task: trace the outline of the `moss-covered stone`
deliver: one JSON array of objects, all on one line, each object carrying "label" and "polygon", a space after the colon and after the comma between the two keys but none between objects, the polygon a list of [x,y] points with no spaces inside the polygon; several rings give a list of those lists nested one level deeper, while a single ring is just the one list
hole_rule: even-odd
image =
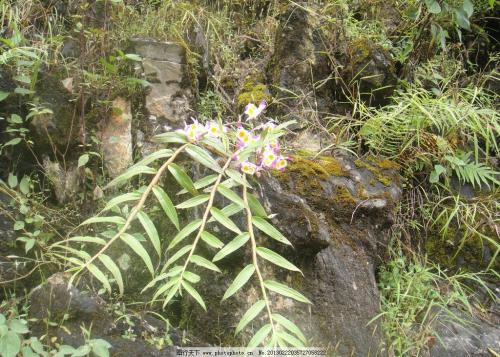
[{"label": "moss-covered stone", "polygon": [[387,173],[387,170],[395,170],[399,168],[398,164],[386,159],[380,159],[370,156],[362,160],[360,158],[353,163],[359,168],[365,168],[372,173],[374,177],[370,182],[373,187],[377,181],[388,187],[393,183],[393,177],[392,173]]},{"label": "moss-covered stone", "polygon": [[257,105],[262,101],[271,102],[272,97],[266,85],[256,81],[253,79],[249,79],[244,85],[239,94],[237,100],[238,107],[242,108],[249,103],[253,103]]}]

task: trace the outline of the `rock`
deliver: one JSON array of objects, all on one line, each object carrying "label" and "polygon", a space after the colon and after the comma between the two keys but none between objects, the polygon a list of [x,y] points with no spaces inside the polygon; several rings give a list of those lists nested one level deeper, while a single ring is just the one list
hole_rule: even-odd
[{"label": "rock", "polygon": [[102,147],[104,155],[104,164],[110,176],[115,177],[122,173],[133,161],[132,154],[132,143],[131,124],[132,118],[130,102],[123,98],[118,98],[113,101],[113,105],[111,118],[105,121],[102,130]]},{"label": "rock", "polygon": [[429,350],[423,356],[432,357],[467,357],[471,356],[478,357],[489,357],[493,355],[491,351],[500,351],[500,330],[498,323],[495,325],[491,323],[477,319],[472,319],[459,311],[453,311],[466,322],[464,324],[460,324],[448,318],[439,318],[434,322],[435,330],[435,334],[440,337],[435,340]]},{"label": "rock", "polygon": [[191,108],[193,100],[193,94],[190,83],[185,51],[181,45],[169,42],[160,42],[152,40],[137,38],[132,38],[131,43],[132,50],[143,58],[143,68],[145,77],[151,84],[150,90],[146,97],[146,109],[149,114],[148,133],[155,134],[162,132],[169,128],[178,128],[183,126],[184,121],[187,121],[192,113]]},{"label": "rock", "polygon": [[43,157],[43,167],[45,175],[50,182],[58,203],[63,204],[68,202],[73,199],[80,189],[80,172],[75,163],[70,166],[68,162],[68,169],[66,170],[62,167],[59,162],[53,162],[46,156]]},{"label": "rock", "polygon": [[[310,339],[313,346],[337,346],[335,352],[342,356],[385,355],[381,328],[378,322],[369,323],[379,312],[379,296],[375,279],[375,272],[384,255],[390,235],[387,229],[392,225],[395,206],[401,196],[400,183],[393,163],[376,159],[356,161],[344,156],[311,158],[294,156],[286,171],[269,176],[263,176],[259,179],[258,192],[267,211],[274,214],[273,223],[293,244],[293,248],[277,243],[257,232],[258,244],[266,246],[282,255],[301,269],[304,275],[287,273],[269,264],[261,263],[264,279],[277,279],[302,292],[312,301],[314,305],[307,305],[270,293],[274,309],[298,324]],[[223,273],[204,277],[205,285],[198,287],[207,301],[208,313],[203,312],[193,301],[184,302],[182,320],[193,334],[213,343],[232,345],[244,343],[243,339],[232,337],[234,328],[247,308],[259,298],[258,287],[251,284],[220,305],[218,302],[238,271],[246,264],[245,254],[249,254],[248,250],[218,261]],[[233,219],[243,226],[242,217]],[[217,342],[213,338],[214,330],[218,337]]]},{"label": "rock", "polygon": [[[71,274],[63,273],[56,273],[47,279],[45,283],[32,290],[29,296],[30,306],[29,316],[37,319],[30,327],[31,335],[36,336],[48,336],[51,340],[56,339],[58,343],[71,345],[77,347],[85,344],[85,338],[80,327],[84,324],[87,328],[91,326],[91,338],[95,339],[100,338],[106,340],[113,346],[110,350],[112,356],[175,356],[175,347],[162,346],[159,350],[148,342],[168,337],[174,345],[181,346],[183,337],[181,332],[174,329],[169,329],[165,322],[144,314],[126,310],[115,316],[113,306],[106,304],[102,298],[94,294],[84,292],[78,287],[68,285]],[[63,327],[48,325],[48,321],[57,321]],[[203,345],[200,341],[192,338],[191,343]],[[130,337],[128,339],[122,338],[126,335]]]}]

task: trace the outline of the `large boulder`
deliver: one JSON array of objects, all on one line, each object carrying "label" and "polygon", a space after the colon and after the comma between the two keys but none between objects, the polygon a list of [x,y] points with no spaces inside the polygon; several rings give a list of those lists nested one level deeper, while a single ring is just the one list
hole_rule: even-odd
[{"label": "large boulder", "polygon": [[[298,323],[311,340],[310,345],[329,347],[341,355],[362,356],[384,354],[382,331],[378,323],[367,324],[379,313],[379,296],[375,279],[375,271],[385,251],[389,237],[388,228],[392,225],[394,207],[401,195],[398,178],[394,171],[395,164],[385,161],[354,161],[346,157],[321,157],[316,159],[296,156],[285,172],[263,177],[259,180],[259,194],[266,209],[274,214],[273,222],[293,244],[293,248],[276,243],[262,235],[257,236],[258,244],[266,246],[284,256],[301,269],[304,275],[287,273],[261,261],[264,278],[283,281],[306,295],[314,304],[310,306],[271,293],[274,309]],[[206,298],[208,314],[190,300],[183,302],[181,323],[193,333],[205,340],[226,345],[241,345],[248,336],[234,338],[234,327],[246,309],[259,298],[258,286],[252,285],[221,304],[217,303],[235,276],[248,262],[245,256],[249,251],[231,255],[219,262],[223,273],[205,277],[206,285],[200,288]],[[243,225],[241,217],[234,220]]]}]

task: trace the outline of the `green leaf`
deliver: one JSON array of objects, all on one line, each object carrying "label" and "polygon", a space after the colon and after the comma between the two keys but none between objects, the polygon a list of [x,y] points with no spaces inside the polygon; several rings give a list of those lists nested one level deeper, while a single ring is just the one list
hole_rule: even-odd
[{"label": "green leaf", "polygon": [[254,348],[261,344],[266,338],[272,330],[272,328],[270,324],[266,324],[260,328],[252,338],[249,343],[247,347],[250,348]]},{"label": "green leaf", "polygon": [[23,177],[20,182],[19,188],[21,192],[25,195],[26,195],[29,193],[30,187],[30,178],[27,176],[23,176]]},{"label": "green leaf", "polygon": [[203,231],[201,235],[201,239],[206,243],[212,247],[219,249],[223,247],[224,245],[224,243],[218,238],[209,232],[207,231]]},{"label": "green leaf", "polygon": [[24,323],[17,319],[15,319],[8,322],[9,329],[18,334],[24,334],[29,332],[29,330],[26,323]]},{"label": "green leaf", "polygon": [[259,315],[261,311],[265,308],[266,304],[264,300],[259,300],[248,309],[242,317],[239,322],[234,333],[237,334],[241,331],[253,320]]},{"label": "green leaf", "polygon": [[196,220],[191,222],[182,229],[173,239],[169,245],[167,249],[168,250],[172,249],[174,247],[180,242],[200,227],[202,223],[202,219],[198,219]]},{"label": "green leaf", "polygon": [[110,356],[109,351],[109,349],[113,346],[106,341],[102,339],[93,339],[89,341],[89,346],[90,344],[93,354],[94,354],[98,357],[108,357]]},{"label": "green leaf", "polygon": [[197,195],[197,192],[191,179],[184,171],[181,167],[174,163],[173,163],[168,166],[169,170],[179,184],[185,189],[193,195]]},{"label": "green leaf", "polygon": [[172,202],[168,196],[161,187],[157,186],[153,186],[153,192],[162,207],[164,211],[167,216],[177,229],[177,230],[181,229],[179,227],[179,222],[176,210]]},{"label": "green leaf", "polygon": [[127,53],[124,57],[128,59],[133,61],[140,62],[142,61],[142,57],[136,54]]},{"label": "green leaf", "polygon": [[277,253],[267,248],[263,247],[257,247],[256,250],[257,254],[264,259],[268,260],[269,261],[274,264],[286,269],[293,271],[301,272],[302,271],[286,259]]},{"label": "green leaf", "polygon": [[431,173],[429,178],[429,182],[434,184],[438,182],[439,182],[439,178],[441,174],[446,172],[446,169],[441,165],[436,165],[435,164],[434,169]]},{"label": "green leaf", "polygon": [[205,166],[217,172],[217,173],[221,173],[223,171],[219,165],[206,150],[198,146],[193,145],[189,144],[185,150],[192,158],[200,163]]},{"label": "green leaf", "polygon": [[267,280],[265,281],[264,282],[264,286],[268,289],[284,296],[289,297],[298,301],[310,304],[312,304],[310,300],[305,297],[305,296],[293,289],[283,284],[271,280]]},{"label": "green leaf", "polygon": [[100,223],[111,223],[119,225],[123,225],[126,222],[124,218],[119,216],[108,216],[106,217],[93,217],[86,220],[79,225],[80,226],[91,224]]},{"label": "green leaf", "polygon": [[473,15],[474,9],[473,3],[469,0],[464,0],[462,8],[469,18]]},{"label": "green leaf", "polygon": [[94,275],[103,285],[106,290],[107,290],[110,294],[112,290],[109,281],[103,272],[93,264],[89,264],[87,268],[92,275]]},{"label": "green leaf", "polygon": [[124,292],[124,285],[122,276],[119,268],[109,256],[103,253],[101,253],[98,257],[98,258],[106,268],[110,271],[114,278],[118,286],[120,294],[120,296],[122,296]]},{"label": "green leaf", "polygon": [[23,123],[23,119],[17,114],[11,114],[10,119],[10,123],[17,124],[21,124]]},{"label": "green leaf", "polygon": [[283,339],[287,344],[293,347],[297,348],[301,348],[305,347],[304,343],[295,337],[291,335],[284,331],[279,331],[278,334],[279,338]]},{"label": "green leaf", "polygon": [[62,241],[57,242],[52,245],[55,246],[63,244],[64,244],[69,241],[81,242],[86,243],[93,243],[101,245],[107,244],[105,240],[101,238],[90,236],[75,236]]},{"label": "green leaf", "polygon": [[151,259],[149,255],[140,242],[133,236],[127,233],[124,233],[119,237],[143,260],[146,266],[150,272],[153,277],[154,275],[154,270],[153,265]]},{"label": "green leaf", "polygon": [[255,268],[253,264],[250,264],[243,268],[226,291],[222,299],[223,300],[227,299],[228,298],[234,294],[244,286],[255,272]]},{"label": "green leaf", "polygon": [[77,167],[79,168],[86,165],[88,163],[89,159],[89,155],[88,154],[84,154],[80,156],[78,160],[78,165]]},{"label": "green leaf", "polygon": [[5,357],[16,357],[19,352],[21,348],[21,339],[16,333],[12,331],[7,331],[4,335],[0,337],[0,356]]},{"label": "green leaf", "polygon": [[272,238],[280,242],[288,245],[292,245],[287,238],[286,238],[274,227],[264,219],[260,217],[252,217],[252,222],[254,226]]},{"label": "green leaf", "polygon": [[[194,187],[197,189],[200,189],[208,186],[216,181],[218,177],[218,175],[214,174],[203,177],[194,183]],[[185,189],[183,189],[177,193],[178,195],[187,193],[188,191]]]},{"label": "green leaf", "polygon": [[200,294],[187,282],[183,280],[182,279],[181,284],[188,293],[199,303],[202,308],[206,311],[206,307],[204,302]]},{"label": "green leaf", "polygon": [[165,143],[179,143],[183,144],[187,142],[187,140],[185,134],[176,132],[167,132],[154,136],[153,139],[154,142]]},{"label": "green leaf", "polygon": [[16,187],[18,183],[18,179],[16,175],[14,175],[11,173],[9,173],[8,178],[8,183],[10,188],[14,188]]},{"label": "green leaf", "polygon": [[459,26],[464,29],[469,30],[470,30],[470,22],[467,15],[464,10],[460,9],[455,9],[456,21]]},{"label": "green leaf", "polygon": [[196,196],[181,203],[177,205],[176,204],[176,208],[181,209],[191,208],[197,206],[206,202],[209,200],[210,196],[209,194],[202,194]]},{"label": "green leaf", "polygon": [[9,93],[4,91],[0,91],[0,101],[2,101],[6,99],[9,95]]},{"label": "green leaf", "polygon": [[157,151],[156,151],[151,154],[148,155],[138,162],[131,167],[140,166],[145,166],[159,159],[163,158],[167,158],[173,155],[173,151],[169,149],[161,149]]},{"label": "green leaf", "polygon": [[232,220],[225,215],[222,211],[215,207],[210,208],[210,212],[213,218],[221,224],[230,230],[240,235],[241,231],[237,226],[236,226]]},{"label": "green leaf", "polygon": [[205,268],[211,270],[218,272],[221,272],[219,268],[213,263],[205,258],[198,255],[193,255],[191,258],[191,262],[197,265]]},{"label": "green leaf", "polygon": [[12,139],[4,144],[2,145],[5,146],[14,146],[20,143],[22,139],[20,138],[15,138],[13,139]]},{"label": "green leaf", "polygon": [[220,193],[225,197],[236,204],[242,207],[245,207],[245,204],[243,200],[240,196],[230,189],[226,187],[223,185],[219,185],[217,189],[219,193]]},{"label": "green leaf", "polygon": [[14,91],[16,94],[25,95],[30,95],[35,93],[34,91],[24,88],[20,87],[16,87]]},{"label": "green leaf", "polygon": [[148,236],[159,257],[161,257],[161,245],[158,233],[155,226],[152,221],[146,213],[142,211],[138,212],[137,216]]},{"label": "green leaf", "polygon": [[118,196],[108,201],[102,212],[104,212],[108,210],[125,202],[134,201],[136,201],[140,199],[141,196],[142,195],[136,192],[129,192],[131,193],[126,193]]},{"label": "green leaf", "polygon": [[[223,208],[221,211],[225,216],[230,217],[235,214],[243,210],[243,207],[234,203],[231,203]],[[215,218],[211,217],[208,221],[209,223],[215,221]]]},{"label": "green leaf", "polygon": [[28,346],[24,346],[21,350],[21,353],[22,357],[39,357],[39,354],[33,352],[32,348]]},{"label": "green leaf", "polygon": [[232,241],[227,244],[214,256],[213,261],[215,262],[220,260],[238,249],[242,246],[249,240],[250,236],[248,232],[243,232],[243,233],[235,237]]},{"label": "green leaf", "polygon": [[436,0],[425,0],[425,3],[429,12],[433,14],[437,14],[441,13],[441,7],[438,1]]},{"label": "green leaf", "polygon": [[84,345],[79,347],[75,350],[71,356],[72,357],[83,357],[88,355],[91,351],[91,347],[88,345]]},{"label": "green leaf", "polygon": [[161,271],[164,272],[168,267],[169,266],[178,260],[192,249],[192,245],[188,245],[183,247],[169,258],[165,264]]},{"label": "green leaf", "polygon": [[125,182],[128,182],[132,177],[143,174],[156,174],[156,170],[147,166],[133,166],[130,168],[122,174],[117,177],[105,186],[105,189],[121,184]]},{"label": "green leaf", "polygon": [[198,275],[194,273],[187,271],[185,271],[183,275],[184,278],[191,283],[194,284],[198,283],[201,279],[202,278]]},{"label": "green leaf", "polygon": [[[154,301],[161,295],[165,293],[170,289],[173,287],[176,292],[178,288],[173,286],[178,284],[180,279],[180,276],[176,276],[160,287],[155,293],[152,299],[152,301]],[[174,294],[169,298],[172,298],[175,293],[174,291]],[[167,293],[170,294],[171,292]]]},{"label": "green leaf", "polygon": [[266,211],[257,198],[252,194],[248,194],[247,197],[248,203],[250,208],[253,215],[264,218],[267,218],[267,214]]},{"label": "green leaf", "polygon": [[243,186],[245,186],[249,188],[251,188],[251,187],[247,180],[241,174],[241,173],[233,169],[227,169],[225,172],[227,176],[231,178],[234,181]]},{"label": "green leaf", "polygon": [[273,320],[277,321],[280,325],[288,330],[297,336],[304,344],[308,342],[306,338],[300,329],[294,323],[283,316],[282,315],[273,313],[272,316]]},{"label": "green leaf", "polygon": [[20,230],[24,229],[25,225],[25,222],[23,221],[17,221],[14,223],[13,230]]}]

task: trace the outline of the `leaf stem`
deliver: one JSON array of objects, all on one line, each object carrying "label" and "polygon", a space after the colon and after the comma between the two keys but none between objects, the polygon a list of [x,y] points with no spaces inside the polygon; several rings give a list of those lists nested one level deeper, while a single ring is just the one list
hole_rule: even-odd
[{"label": "leaf stem", "polygon": [[[243,200],[245,204],[246,215],[247,219],[247,227],[251,242],[253,264],[255,268],[258,277],[263,299],[264,299],[271,327],[273,332],[273,336],[276,335],[276,328],[273,321],[271,308],[268,300],[263,278],[259,267],[256,248],[257,248],[256,241],[253,229],[252,217],[252,213],[248,202],[247,191],[246,185],[243,185]],[[243,174],[245,180],[247,175]]]},{"label": "leaf stem", "polygon": [[158,182],[164,172],[167,168],[185,148],[188,144],[184,144],[175,151],[172,155],[159,169],[141,196],[137,204],[135,205],[123,226],[103,247],[82,266],[74,275],[76,275],[83,270],[89,267],[92,262],[96,259],[103,253],[124,233],[125,233],[144,205],[146,200],[151,192],[153,188]]}]

